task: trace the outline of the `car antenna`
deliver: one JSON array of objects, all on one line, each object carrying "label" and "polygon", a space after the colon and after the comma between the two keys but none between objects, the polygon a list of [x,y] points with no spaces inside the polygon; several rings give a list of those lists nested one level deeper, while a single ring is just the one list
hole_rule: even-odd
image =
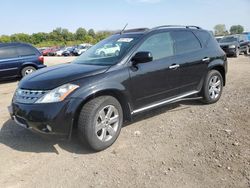
[{"label": "car antenna", "polygon": [[120,34],[124,34],[123,33],[128,25],[128,22],[122,30],[121,30]]}]

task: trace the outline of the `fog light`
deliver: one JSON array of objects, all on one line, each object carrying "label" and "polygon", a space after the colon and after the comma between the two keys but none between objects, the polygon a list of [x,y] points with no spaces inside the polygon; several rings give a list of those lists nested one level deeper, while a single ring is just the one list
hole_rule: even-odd
[{"label": "fog light", "polygon": [[52,132],[52,128],[48,125],[46,127],[49,132]]}]

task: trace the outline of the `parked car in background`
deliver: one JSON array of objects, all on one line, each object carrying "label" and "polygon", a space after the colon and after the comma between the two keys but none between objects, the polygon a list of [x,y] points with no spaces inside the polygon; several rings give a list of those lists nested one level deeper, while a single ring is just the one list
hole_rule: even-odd
[{"label": "parked car in background", "polygon": [[117,56],[119,55],[120,49],[120,48],[119,44],[106,44],[101,48],[96,50],[96,55],[103,56],[111,56],[115,54]]},{"label": "parked car in background", "polygon": [[231,35],[223,37],[219,42],[219,43],[221,47],[225,52],[227,55],[231,55],[235,57],[238,57],[241,52],[244,52],[245,54],[249,54],[250,44],[249,40],[248,39],[247,35],[243,34],[240,34],[236,35]]},{"label": "parked car in background", "polygon": [[38,49],[41,53],[42,54],[44,50],[48,49],[48,47],[44,47],[42,48],[38,48]]},{"label": "parked car in background", "polygon": [[75,48],[73,47],[68,47],[63,51],[62,56],[73,56],[74,55],[73,52]]},{"label": "parked car in background", "polygon": [[216,42],[220,42],[220,40],[225,36],[217,36],[214,38],[218,41]]},{"label": "parked car in background", "polygon": [[243,34],[247,35],[249,42],[250,40],[250,32],[244,32]]},{"label": "parked car in background", "polygon": [[66,48],[68,47],[63,47],[61,48],[55,52],[55,55],[58,56],[62,56],[63,52],[68,49]]},{"label": "parked car in background", "polygon": [[59,47],[51,47],[46,49],[42,52],[43,56],[55,56],[56,51],[60,50],[59,49]]},{"label": "parked car in background", "polygon": [[40,51],[36,49],[36,48],[29,44],[21,43],[1,43],[0,46],[0,79],[14,77],[23,77],[27,75],[32,73],[38,69],[40,69],[46,67],[44,64],[44,59]]},{"label": "parked car in background", "polygon": [[[77,128],[79,138],[84,144],[97,151],[103,150],[112,145],[119,136],[124,120],[132,120],[134,116],[143,112],[193,96],[202,98],[204,103],[211,104],[219,100],[226,82],[227,64],[227,57],[212,35],[207,31],[195,26],[162,26],[151,29],[137,29],[120,32],[96,44],[71,63],[46,68],[24,78],[19,84],[9,109],[11,117],[20,125],[46,135],[71,137],[72,129]],[[102,51],[110,56],[99,55]]]},{"label": "parked car in background", "polygon": [[74,55],[77,56],[78,56],[87,51],[92,45],[87,43],[85,44],[81,44],[76,47],[73,52]]}]

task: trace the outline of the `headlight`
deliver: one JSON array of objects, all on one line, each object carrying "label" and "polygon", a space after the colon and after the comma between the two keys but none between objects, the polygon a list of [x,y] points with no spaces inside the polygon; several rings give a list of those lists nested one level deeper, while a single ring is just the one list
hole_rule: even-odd
[{"label": "headlight", "polygon": [[63,101],[67,96],[79,87],[78,85],[70,84],[67,84],[63,85],[50,91],[47,93],[42,97],[38,100],[37,99],[36,103],[50,103]]},{"label": "headlight", "polygon": [[229,45],[229,48],[236,48],[236,46],[234,45]]}]

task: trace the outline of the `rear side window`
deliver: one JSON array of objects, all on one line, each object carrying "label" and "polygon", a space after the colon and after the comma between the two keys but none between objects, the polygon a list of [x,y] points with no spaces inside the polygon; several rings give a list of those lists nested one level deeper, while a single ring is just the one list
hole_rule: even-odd
[{"label": "rear side window", "polygon": [[203,44],[205,46],[206,46],[211,38],[211,34],[205,31],[196,31],[195,33],[196,35],[200,40]]},{"label": "rear side window", "polygon": [[38,54],[37,53],[35,49],[29,46],[18,46],[17,49],[19,55],[22,56],[30,56]]},{"label": "rear side window", "polygon": [[201,49],[201,46],[199,41],[193,33],[189,31],[175,31],[171,33],[174,40],[175,54],[182,54],[187,53]]},{"label": "rear side window", "polygon": [[0,48],[0,59],[4,59],[17,58],[18,56],[17,51],[15,47],[4,47]]},{"label": "rear side window", "polygon": [[152,53],[153,59],[153,60],[157,60],[165,58],[173,55],[174,53],[173,45],[173,41],[169,32],[163,32],[165,33],[161,33],[155,34],[146,39],[143,43],[138,49],[137,51],[147,51]]}]

